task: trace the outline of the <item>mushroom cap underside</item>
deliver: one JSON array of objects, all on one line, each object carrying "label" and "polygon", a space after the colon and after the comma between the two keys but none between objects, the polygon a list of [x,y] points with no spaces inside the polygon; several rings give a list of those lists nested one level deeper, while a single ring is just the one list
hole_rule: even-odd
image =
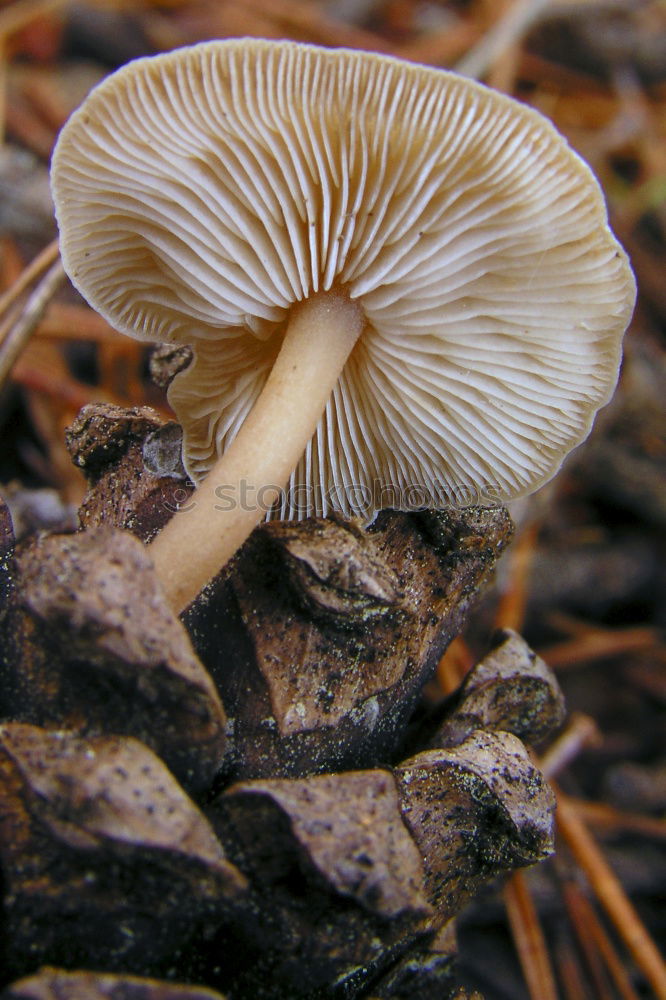
[{"label": "mushroom cap underside", "polygon": [[528,493],[552,477],[569,451],[587,435],[597,410],[609,399],[617,379],[622,337],[633,308],[635,286],[628,260],[609,229],[603,196],[591,171],[543,116],[516,101],[454,74],[368,53],[249,39],[206,43],[128,64],[97,87],[64,128],[53,156],[52,181],[66,269],[85,298],[118,329],[142,340],[190,344],[195,360],[171,384],[170,399],[185,430],[185,467],[199,481],[231,442],[264,385],[293,305],[314,293],[342,286],[363,308],[366,324],[311,440],[283,495],[278,515],[291,518],[336,511],[369,516],[381,505],[401,508],[501,501]]}]

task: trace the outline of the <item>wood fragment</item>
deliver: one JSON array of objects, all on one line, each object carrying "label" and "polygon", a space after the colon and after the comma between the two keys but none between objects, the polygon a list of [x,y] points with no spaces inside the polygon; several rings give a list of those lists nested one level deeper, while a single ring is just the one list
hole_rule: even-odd
[{"label": "wood fragment", "polygon": [[[74,463],[87,477],[89,488],[79,510],[79,519],[82,527],[113,526],[131,531],[144,541],[148,541],[188,499],[193,488],[182,465],[181,452],[182,435],[170,436],[176,425],[172,422],[165,422],[157,411],[149,407],[121,407],[105,404],[91,404],[83,407],[66,433],[67,448]],[[152,466],[144,453],[155,454],[160,441],[164,446],[159,455],[160,467],[156,454]],[[165,450],[171,459],[170,465]]]},{"label": "wood fragment", "polygon": [[152,349],[149,359],[149,368],[152,381],[161,388],[166,389],[177,374],[187,368],[193,357],[192,349],[186,346],[167,344],[158,344]]}]

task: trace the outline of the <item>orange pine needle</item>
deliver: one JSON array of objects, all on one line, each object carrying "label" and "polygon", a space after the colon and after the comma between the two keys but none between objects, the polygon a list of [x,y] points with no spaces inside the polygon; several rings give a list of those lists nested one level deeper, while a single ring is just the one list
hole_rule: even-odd
[{"label": "orange pine needle", "polygon": [[604,803],[573,798],[569,798],[569,802],[579,816],[586,824],[611,833],[624,833],[628,832],[659,841],[666,840],[666,819],[650,816],[626,812]]},{"label": "orange pine needle", "polygon": [[656,629],[648,626],[639,626],[621,629],[595,629],[539,650],[539,654],[544,658],[553,669],[566,669],[613,656],[618,656],[652,647],[659,641],[659,635]]},{"label": "orange pine needle", "polygon": [[631,983],[624,967],[606,931],[589,901],[576,883],[571,879],[567,879],[563,887],[564,895],[568,910],[574,924],[584,953],[589,963],[601,959],[605,965],[622,1000],[640,1000]]},{"label": "orange pine needle", "polygon": [[573,805],[562,792],[558,791],[557,819],[560,832],[574,857],[585,873],[600,902],[615,925],[626,946],[653,989],[658,1000],[666,1000],[666,967],[653,941],[614,873],[609,866]]},{"label": "orange pine needle", "polygon": [[503,896],[510,926],[531,1000],[558,1000],[558,992],[543,933],[523,872],[516,872],[505,887]]},{"label": "orange pine needle", "polygon": [[14,2],[0,11],[0,40],[3,40],[9,36],[23,29],[32,21],[65,6],[67,0],[16,0]]},{"label": "orange pine needle", "polygon": [[495,615],[496,627],[513,629],[519,631],[522,627],[524,621],[528,595],[529,574],[534,556],[539,529],[539,523],[533,520],[521,530],[507,556],[508,562],[508,583],[500,598]]},{"label": "orange pine needle", "polygon": [[45,247],[24,270],[18,279],[0,298],[0,317],[14,304],[33,282],[45,272],[57,259],[59,255],[59,246],[57,238]]}]

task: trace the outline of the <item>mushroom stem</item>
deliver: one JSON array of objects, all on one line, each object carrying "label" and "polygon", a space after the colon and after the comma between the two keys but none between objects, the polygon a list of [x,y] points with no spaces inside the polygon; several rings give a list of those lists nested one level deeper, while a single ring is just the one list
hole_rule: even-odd
[{"label": "mushroom stem", "polygon": [[152,558],[171,607],[179,614],[230,559],[275,500],[305,450],[346,361],[365,323],[360,306],[337,288],[329,292],[316,294],[293,308],[282,345],[263,390],[232,443],[193,495],[188,508],[177,513],[149,546]]}]

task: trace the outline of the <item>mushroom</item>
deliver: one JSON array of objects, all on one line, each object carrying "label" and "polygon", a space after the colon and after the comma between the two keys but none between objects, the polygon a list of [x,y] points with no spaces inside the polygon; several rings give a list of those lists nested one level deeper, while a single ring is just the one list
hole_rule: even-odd
[{"label": "mushroom", "polygon": [[531,492],[553,476],[569,451],[588,435],[596,410],[608,401],[617,379],[623,337],[636,291],[628,260],[609,229],[602,193],[590,170],[546,119],[533,110],[464,77],[374,54],[252,39],[208,42],[130,63],[99,84],[65,126],[53,154],[52,183],[65,268],[81,293],[114,327],[138,339],[190,345],[194,361],[171,384],[169,398],[184,429],[184,462],[198,488],[188,508],[176,514],[150,546],[172,606],[185,608],[267,512],[287,519],[337,511],[371,517],[380,506],[402,509],[505,501]]}]

